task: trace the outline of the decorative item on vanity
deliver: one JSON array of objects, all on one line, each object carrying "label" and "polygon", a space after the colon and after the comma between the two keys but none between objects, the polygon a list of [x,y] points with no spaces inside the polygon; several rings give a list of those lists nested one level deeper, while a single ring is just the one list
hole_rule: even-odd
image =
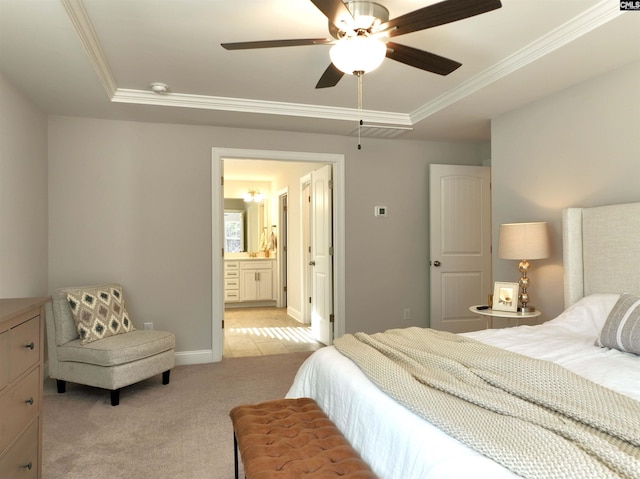
[{"label": "decorative item on vanity", "polygon": [[[521,276],[518,283],[520,288],[519,299],[520,304],[517,310],[521,312],[535,312],[535,307],[529,305],[529,295],[527,291],[531,283],[527,275],[530,268],[529,260],[549,258],[550,248],[547,222],[533,222],[531,223],[517,223],[501,224],[499,234],[498,257],[504,259],[520,260],[519,269]],[[494,309],[496,301],[494,296]]]},{"label": "decorative item on vanity", "polygon": [[276,229],[276,225],[272,225],[271,230],[266,247],[267,252],[268,251],[273,251],[277,249],[277,242]]}]

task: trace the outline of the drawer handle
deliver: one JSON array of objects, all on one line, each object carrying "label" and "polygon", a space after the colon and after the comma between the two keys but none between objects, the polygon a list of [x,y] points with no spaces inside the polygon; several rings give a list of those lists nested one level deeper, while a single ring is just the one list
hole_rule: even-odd
[{"label": "drawer handle", "polygon": [[29,349],[34,350],[35,346],[35,345],[33,341],[32,342],[26,345],[25,348]]},{"label": "drawer handle", "polygon": [[25,402],[25,404],[33,405],[34,404],[34,400],[33,397],[31,397],[23,402]]},{"label": "drawer handle", "polygon": [[33,466],[32,462],[30,460],[30,462],[22,467],[25,469],[31,470]]}]

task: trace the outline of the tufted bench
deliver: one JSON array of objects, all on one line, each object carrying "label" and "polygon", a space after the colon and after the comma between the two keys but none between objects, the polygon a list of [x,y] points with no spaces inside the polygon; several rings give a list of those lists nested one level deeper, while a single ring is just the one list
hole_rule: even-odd
[{"label": "tufted bench", "polygon": [[375,479],[376,477],[368,466],[342,435],[312,398],[274,400],[254,405],[244,405],[233,408],[230,412],[234,430],[235,477],[238,479],[238,451],[240,451],[246,479],[284,479],[342,477],[352,479]]}]

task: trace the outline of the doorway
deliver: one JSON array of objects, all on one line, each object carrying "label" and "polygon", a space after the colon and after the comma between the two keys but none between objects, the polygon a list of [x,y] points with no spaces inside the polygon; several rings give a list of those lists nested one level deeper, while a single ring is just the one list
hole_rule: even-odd
[{"label": "doorway", "polygon": [[[344,155],[262,150],[222,149],[212,148],[212,155],[212,334],[212,361],[219,361],[222,357],[224,336],[222,328],[222,321],[224,317],[224,285],[223,276],[224,254],[221,231],[223,192],[221,177],[224,170],[223,161],[249,160],[281,163],[291,167],[297,164],[317,169],[322,163],[331,165],[334,173],[332,196],[335,210],[333,218],[335,277],[333,292],[336,299],[334,309],[334,328],[336,335],[343,334],[344,328],[344,161]],[[275,207],[272,209],[279,218],[283,199],[288,209],[292,208],[292,195],[273,194]],[[286,308],[276,308],[270,312],[291,311],[292,295],[288,287],[279,294],[279,306],[285,304]],[[278,246],[288,248],[285,257],[289,265],[288,271],[292,271],[291,260],[295,258],[295,248],[280,237]],[[287,221],[287,229],[292,232],[294,228]],[[283,224],[278,219],[279,226]],[[283,265],[278,265],[278,270]]]}]

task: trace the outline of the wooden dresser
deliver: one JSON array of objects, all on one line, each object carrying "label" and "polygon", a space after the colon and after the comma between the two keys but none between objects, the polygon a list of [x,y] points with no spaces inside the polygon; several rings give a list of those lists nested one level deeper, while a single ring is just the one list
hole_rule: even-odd
[{"label": "wooden dresser", "polygon": [[22,298],[18,299],[0,299],[0,479],[32,479],[41,478],[42,438],[42,417],[44,326],[45,305],[51,298]]}]

